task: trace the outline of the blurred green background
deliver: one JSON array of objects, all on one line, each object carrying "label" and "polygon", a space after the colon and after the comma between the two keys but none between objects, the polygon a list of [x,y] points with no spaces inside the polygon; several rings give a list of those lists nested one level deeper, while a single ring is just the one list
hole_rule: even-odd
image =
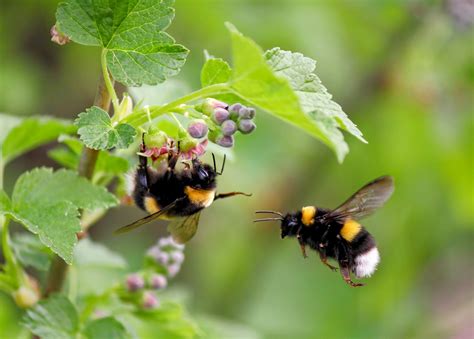
[{"label": "blurred green background", "polygon": [[[222,191],[240,190],[252,192],[254,197],[219,201],[202,214],[199,233],[188,245],[183,269],[174,285],[192,317],[234,326],[240,337],[285,338],[474,338],[474,232],[473,134],[474,130],[474,4],[470,0],[432,1],[387,1],[233,0],[229,1],[177,0],[176,18],[168,32],[192,51],[180,75],[172,80],[171,96],[199,87],[199,71],[203,62],[202,49],[229,60],[230,44],[224,21],[230,21],[265,49],[277,46],[302,53],[317,60],[317,73],[337,101],[364,133],[370,144],[366,145],[347,135],[350,152],[342,166],[322,143],[262,112],[257,117],[257,133],[237,139],[234,162],[230,162],[219,184]],[[93,102],[99,71],[99,49],[70,44],[62,48],[49,41],[49,29],[53,25],[57,1],[47,0],[2,1],[0,16],[0,111],[18,115],[44,114],[72,118]],[[314,252],[304,261],[295,240],[281,241],[277,224],[252,224],[255,209],[295,210],[307,204],[335,207],[362,185],[381,174],[392,174],[396,181],[396,193],[385,207],[363,223],[376,237],[382,258],[379,269],[363,288],[353,289],[345,285],[340,276],[323,266]],[[163,226],[148,227],[123,237],[112,237],[112,230],[143,215],[137,208],[125,207],[111,211],[91,232],[91,237],[127,256],[133,267],[138,267],[144,251],[165,233]],[[35,166],[56,166],[46,155],[49,146],[33,151],[6,168],[6,190],[10,192],[15,180],[22,172]],[[0,294],[0,333],[17,333],[20,314],[9,297]],[[147,88],[147,95],[159,97],[164,90]]]}]

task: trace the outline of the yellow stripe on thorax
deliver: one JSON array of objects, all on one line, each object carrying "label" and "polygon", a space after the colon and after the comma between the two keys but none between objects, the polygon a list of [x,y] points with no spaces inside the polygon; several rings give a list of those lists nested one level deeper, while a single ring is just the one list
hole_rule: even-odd
[{"label": "yellow stripe on thorax", "polygon": [[185,193],[190,201],[195,204],[206,208],[207,207],[211,205],[214,199],[215,195],[215,190],[210,190],[196,189],[186,185],[185,189]]},{"label": "yellow stripe on thorax", "polygon": [[362,227],[359,223],[354,220],[350,219],[349,219],[345,221],[343,226],[341,230],[340,231],[341,236],[347,241],[351,242],[357,235],[360,231],[361,231]]},{"label": "yellow stripe on thorax", "polygon": [[307,207],[303,207],[301,211],[302,213],[301,221],[305,226],[309,226],[313,224],[314,222],[314,218],[317,212],[317,211],[316,207],[312,206],[305,206]]},{"label": "yellow stripe on thorax", "polygon": [[158,212],[160,209],[160,207],[157,202],[155,198],[148,196],[147,195],[144,199],[144,206],[146,210],[149,214],[152,214]]}]

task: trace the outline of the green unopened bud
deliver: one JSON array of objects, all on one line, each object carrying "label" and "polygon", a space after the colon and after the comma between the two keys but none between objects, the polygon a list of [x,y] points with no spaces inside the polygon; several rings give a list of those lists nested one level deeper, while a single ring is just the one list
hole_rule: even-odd
[{"label": "green unopened bud", "polygon": [[131,97],[126,93],[124,93],[123,98],[119,106],[117,113],[118,119],[119,121],[126,117],[127,116],[132,113],[133,109],[133,102]]},{"label": "green unopened bud", "polygon": [[39,300],[39,293],[30,287],[22,286],[19,289],[12,293],[14,299],[16,304],[21,308],[28,308],[34,306]]},{"label": "green unopened bud", "polygon": [[168,140],[167,134],[160,130],[155,127],[150,127],[144,137],[146,146],[149,148],[152,147],[160,147],[167,143],[167,138]]},{"label": "green unopened bud", "polygon": [[196,139],[192,139],[194,138],[188,136],[180,141],[180,150],[184,152],[185,152],[195,147],[196,147],[197,143]]}]

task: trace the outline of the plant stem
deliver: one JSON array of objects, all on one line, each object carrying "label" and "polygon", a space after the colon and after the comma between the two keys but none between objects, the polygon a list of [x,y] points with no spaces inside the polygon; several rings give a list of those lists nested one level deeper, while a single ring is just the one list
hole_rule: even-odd
[{"label": "plant stem", "polygon": [[[107,49],[103,49],[101,55],[101,63],[102,75],[105,82],[105,85],[108,91],[109,96],[109,100],[111,98],[114,109],[114,113],[118,112],[119,104],[118,98],[115,91],[113,82],[110,77],[107,67],[106,54],[107,56]],[[102,108],[104,107],[100,106],[98,106]]]},{"label": "plant stem", "polygon": [[9,235],[9,230],[10,217],[6,216],[1,216],[1,231],[2,233],[1,238],[1,242],[3,250],[3,254],[5,261],[5,271],[8,271],[15,280],[13,283],[17,287],[24,282],[24,275],[23,271],[16,260],[11,247]]},{"label": "plant stem", "polygon": [[171,116],[177,124],[179,128],[182,132],[186,132],[186,130],[181,123],[174,113],[170,113]]},{"label": "plant stem", "polygon": [[[44,293],[46,297],[53,293],[60,291],[66,277],[68,266],[59,256],[55,256],[51,265],[47,280],[46,288]],[[111,91],[107,88],[111,85],[112,93],[116,94],[113,90],[113,84],[107,74],[99,78],[99,80],[96,97],[94,101],[94,105],[99,107],[106,111],[109,111],[111,100]],[[99,151],[84,147],[82,153],[78,169],[79,175],[83,176],[89,179],[92,177],[99,152]]]},{"label": "plant stem", "polygon": [[[156,118],[161,115],[169,112],[181,105],[198,99],[209,97],[213,95],[222,94],[227,93],[231,91],[229,85],[225,83],[221,84],[217,84],[206,87],[193,92],[169,103],[162,106],[155,106],[149,107],[151,119]],[[141,109],[124,119],[123,123],[124,122],[129,124],[136,128],[137,127],[147,122],[148,118],[145,109]]]},{"label": "plant stem", "polygon": [[0,156],[0,189],[3,189],[3,180],[4,170],[4,166],[1,155]]}]

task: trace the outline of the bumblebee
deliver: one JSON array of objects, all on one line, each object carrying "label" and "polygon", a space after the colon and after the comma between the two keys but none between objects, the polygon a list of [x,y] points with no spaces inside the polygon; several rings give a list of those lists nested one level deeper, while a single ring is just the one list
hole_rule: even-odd
[{"label": "bumblebee", "polygon": [[180,157],[179,146],[178,151],[170,150],[164,162],[165,166],[158,169],[148,166],[148,158],[142,155],[147,150],[143,138],[140,146],[139,161],[138,167],[132,176],[131,195],[136,205],[150,214],[149,215],[130,224],[122,227],[115,231],[116,234],[125,233],[157,219],[171,220],[168,229],[177,243],[184,243],[190,240],[196,233],[201,210],[210,206],[216,200],[231,197],[237,195],[252,195],[241,192],[216,193],[217,184],[216,180],[217,176],[222,175],[225,164],[225,155],[220,172],[217,171],[215,158],[212,154],[214,167],[201,162],[198,158],[192,159],[191,164],[185,163],[183,168],[178,168],[178,161]]},{"label": "bumblebee", "polygon": [[354,288],[365,284],[353,282],[350,275],[351,271],[358,278],[369,277],[374,273],[380,260],[380,256],[373,236],[357,221],[367,216],[382,206],[389,198],[393,192],[394,188],[393,178],[389,176],[384,176],[370,182],[355,193],[341,205],[333,210],[321,208],[314,206],[307,206],[294,213],[283,214],[279,212],[264,210],[255,213],[270,213],[273,217],[258,219],[254,222],[275,221],[281,221],[281,238],[290,237],[297,237],[303,257],[306,258],[306,245],[318,252],[322,263],[336,272],[338,268],[328,263],[328,258],[335,259],[338,263],[341,274],[345,282]]}]

